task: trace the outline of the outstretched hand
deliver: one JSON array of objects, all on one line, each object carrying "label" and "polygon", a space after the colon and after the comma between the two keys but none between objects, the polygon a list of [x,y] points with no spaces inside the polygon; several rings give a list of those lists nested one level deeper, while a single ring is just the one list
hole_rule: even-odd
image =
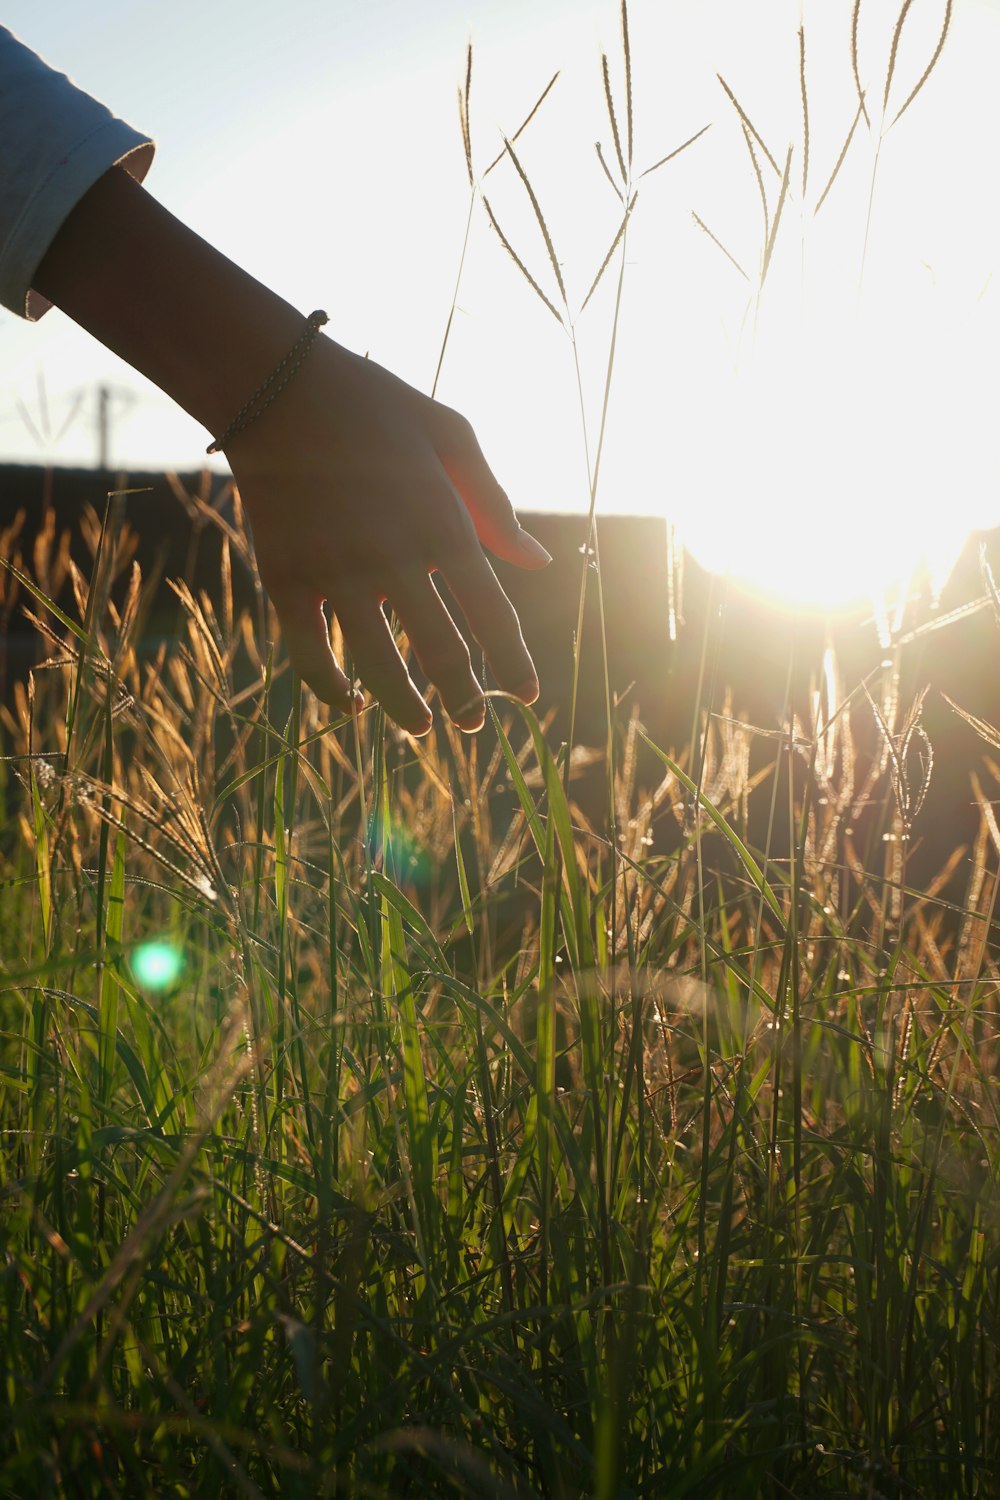
[{"label": "outstretched hand", "polygon": [[[526,568],[542,568],[551,558],[520,526],[464,418],[418,392],[385,370],[320,335],[278,398],[224,446],[252,524],[259,571],[278,612],[292,665],[322,700],[347,713],[362,701],[332,652],[324,606],[336,615],[360,680],[401,727],[419,735],[431,728],[431,712],[406,670],[382,607],[388,603],[408,635],[417,659],[455,723],[472,732],[485,721],[485,701],[465,644],[431,577],[442,575],[502,688],[531,703],[539,686],[515,613],[483,552],[484,545],[504,560]],[[302,316],[169,213],[119,166],[95,182],[66,219],[37,269],[34,286],[215,432],[222,430],[252,386],[286,354],[303,332]]]},{"label": "outstretched hand", "polygon": [[300,372],[261,418],[226,445],[226,452],[252,525],[259,572],[278,613],[292,665],[321,700],[346,713],[363,701],[332,652],[324,606],[337,617],[359,679],[401,727],[418,736],[431,729],[431,711],[406,669],[382,607],[387,602],[403,626],[422,670],[437,690],[449,717],[464,730],[475,731],[485,722],[485,699],[464,640],[435,586],[433,574],[442,575],[502,688],[529,703],[537,697],[538,681],[514,611],[482,548],[524,568],[542,568],[551,559],[545,549],[519,525],[510,503],[489,468],[468,422],[455,411],[431,400],[379,366],[319,335]]}]

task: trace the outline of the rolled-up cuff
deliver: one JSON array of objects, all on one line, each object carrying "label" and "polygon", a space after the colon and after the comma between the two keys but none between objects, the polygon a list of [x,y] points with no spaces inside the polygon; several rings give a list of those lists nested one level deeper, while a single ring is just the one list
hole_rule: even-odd
[{"label": "rolled-up cuff", "polygon": [[52,304],[31,288],[31,280],[58,231],[74,207],[99,178],[118,162],[138,181],[143,181],[155,152],[154,143],[121,120],[112,117],[102,122],[57,162],[26,203],[0,254],[0,303],[33,322],[42,316]]}]

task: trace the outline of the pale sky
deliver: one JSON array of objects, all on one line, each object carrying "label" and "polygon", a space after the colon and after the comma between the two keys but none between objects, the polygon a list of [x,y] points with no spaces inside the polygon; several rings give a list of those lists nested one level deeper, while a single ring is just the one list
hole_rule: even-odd
[{"label": "pale sky", "polygon": [[[995,85],[1000,19],[997,0],[956,0],[950,36],[929,83],[881,144],[861,302],[859,275],[894,8],[876,0],[862,6],[859,52],[874,130],[859,128],[838,180],[818,215],[813,212],[858,105],[849,57],[851,0],[634,0],[630,7],[637,174],[708,123],[712,129],[676,161],[642,182],[630,236],[598,510],[666,513],[701,556],[802,599],[863,592],[889,556],[901,572],[929,557],[941,572],[971,526],[1000,522],[997,450],[1000,212],[995,184],[1000,103]],[[470,35],[475,49],[471,122],[477,169],[485,168],[557,67],[562,76],[518,147],[548,220],[575,315],[622,214],[595,158],[595,139],[614,157],[600,80],[600,48],[608,50],[621,121],[625,118],[617,4],[568,0],[266,0],[172,0],[171,4],[7,0],[3,24],[158,143],[146,187],[176,214],[304,311],[326,307],[332,336],[428,391],[452,297],[469,198],[454,100]],[[522,509],[586,510],[589,495],[571,342],[510,264],[478,205],[439,396],[468,414],[498,475]],[[198,467],[209,435],[55,310],[35,327],[0,313],[0,458],[92,463],[97,385],[113,385],[112,462],[123,467]],[[737,116],[717,81],[721,71],[780,165],[792,145],[790,187],[765,289],[755,305],[763,239],[760,197]],[[618,261],[576,326],[592,446],[602,403]],[[508,162],[485,185],[506,233],[550,296],[557,293],[540,235]],[[901,38],[887,124],[925,68],[939,33],[945,0],[914,0]],[[804,20],[810,117],[809,177],[804,200],[798,28]],[[695,211],[746,270],[746,280],[692,220]],[[772,219],[780,180],[762,164]]]}]

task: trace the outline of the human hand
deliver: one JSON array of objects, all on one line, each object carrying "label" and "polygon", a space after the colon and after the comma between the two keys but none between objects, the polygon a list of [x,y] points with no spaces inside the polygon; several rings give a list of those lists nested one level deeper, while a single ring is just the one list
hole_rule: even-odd
[{"label": "human hand", "polygon": [[361,681],[401,727],[418,736],[431,729],[432,713],[410,678],[381,606],[388,602],[405,629],[416,657],[453,721],[468,732],[483,726],[486,704],[464,641],[430,576],[441,573],[502,688],[529,703],[538,696],[538,680],[517,617],[482,549],[524,568],[541,568],[551,560],[545,549],[519,526],[511,505],[487,465],[469,423],[456,412],[426,397],[384,369],[319,335],[300,371],[271,408],[225,446],[251,524],[260,574],[277,610],[292,665],[322,701],[346,713],[363,702],[333,655],[323,604],[336,616]]},{"label": "human hand", "polygon": [[[381,607],[387,601],[402,622],[417,658],[453,720],[468,731],[482,726],[486,706],[464,642],[433,584],[432,573],[442,574],[502,687],[530,703],[538,693],[537,679],[514,612],[481,548],[517,565],[537,569],[551,560],[544,548],[520,529],[509,502],[487,466],[467,421],[382,369],[318,335],[303,364],[270,407],[224,446],[252,524],[260,573],[278,612],[292,664],[322,700],[347,713],[360,701],[331,651],[323,601],[336,615],[361,680],[402,728],[421,735],[431,727],[431,713],[406,670]],[[91,187],[65,221],[36,271],[34,286],[216,433],[246,396],[248,370],[259,380],[303,332],[302,316],[164,209],[120,168],[113,168]]]}]

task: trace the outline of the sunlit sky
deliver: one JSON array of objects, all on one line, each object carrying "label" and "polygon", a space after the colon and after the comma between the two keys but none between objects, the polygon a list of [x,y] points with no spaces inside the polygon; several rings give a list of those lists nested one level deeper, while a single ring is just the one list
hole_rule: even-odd
[{"label": "sunlit sky", "polygon": [[[1000,523],[998,446],[1000,197],[995,188],[1000,99],[994,80],[1000,28],[998,0],[957,0],[945,51],[923,91],[881,142],[862,283],[861,264],[895,6],[872,0],[861,7],[860,66],[873,124],[858,129],[838,179],[819,213],[813,212],[855,115],[848,0],[632,0],[635,177],[706,124],[712,128],[678,159],[642,181],[630,232],[597,511],[665,513],[700,559],[803,602],[852,598],[925,564],[940,580],[972,527]],[[614,159],[599,70],[603,47],[624,119],[618,4],[560,0],[302,0],[156,4],[7,1],[3,24],[159,144],[146,186],[174,212],[302,310],[325,306],[333,336],[429,391],[454,289],[469,199],[455,100],[468,38],[473,40],[472,137],[478,172],[490,162],[558,67],[561,78],[518,145],[551,229],[574,316],[621,221],[621,206],[601,172],[593,142]],[[590,491],[571,341],[510,263],[478,204],[438,395],[470,416],[495,470],[521,509],[586,510]],[[96,388],[112,386],[111,463],[124,468],[199,467],[208,435],[56,310],[35,327],[0,313],[0,459],[90,464],[96,457]],[[723,74],[781,167],[792,144],[790,186],[764,291],[757,295],[763,245],[761,200],[738,118],[715,75]],[[599,426],[617,284],[618,259],[575,326],[592,458]],[[522,187],[506,161],[488,177],[487,193],[506,234],[551,297],[558,291]],[[940,32],[945,0],[913,0],[901,38],[887,124],[924,70]],[[805,195],[798,30],[804,21],[811,138]],[[780,178],[760,157],[773,220]],[[743,267],[743,276],[692,219],[695,212]]]}]

